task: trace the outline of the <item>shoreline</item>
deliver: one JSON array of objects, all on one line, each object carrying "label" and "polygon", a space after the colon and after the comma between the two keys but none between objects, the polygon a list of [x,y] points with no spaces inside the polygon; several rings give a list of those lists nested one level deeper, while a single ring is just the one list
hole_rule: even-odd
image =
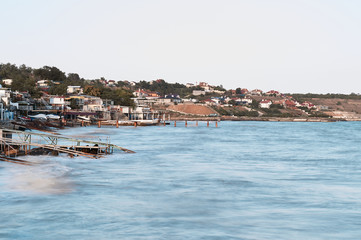
[{"label": "shoreline", "polygon": [[171,117],[171,121],[258,121],[263,122],[261,121],[274,122],[344,122],[361,121],[361,119],[351,119],[331,118],[291,118],[269,117],[233,117],[229,116],[213,117],[197,117],[191,116],[187,117],[183,117],[177,116],[179,117]]}]

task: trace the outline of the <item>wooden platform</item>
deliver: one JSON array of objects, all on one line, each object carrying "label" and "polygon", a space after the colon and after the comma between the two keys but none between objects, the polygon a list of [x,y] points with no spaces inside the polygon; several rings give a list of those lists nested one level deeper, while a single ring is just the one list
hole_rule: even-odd
[{"label": "wooden platform", "polygon": [[[41,151],[51,153],[54,155],[58,155],[60,153],[64,153],[71,157],[78,156],[82,156],[90,158],[99,158],[104,155],[113,153],[115,150],[119,150],[129,153],[136,153],[133,151],[110,143],[109,137],[102,141],[96,141],[72,138],[59,135],[39,133],[27,132],[9,129],[0,129],[0,151],[1,153],[0,158],[3,157],[0,161],[6,161],[17,162],[12,158],[10,160],[5,158],[27,155]],[[93,146],[89,146],[90,143]]]}]

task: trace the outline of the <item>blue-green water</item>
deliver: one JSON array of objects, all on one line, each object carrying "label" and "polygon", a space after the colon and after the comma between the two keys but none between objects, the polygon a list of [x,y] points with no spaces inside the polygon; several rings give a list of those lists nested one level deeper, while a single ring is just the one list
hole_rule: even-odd
[{"label": "blue-green water", "polygon": [[361,239],[361,122],[323,123],[234,122],[221,122],[218,128],[201,123],[196,127],[188,122],[188,128],[178,122],[176,128],[172,126],[107,128],[74,128],[62,131],[64,135],[110,136],[113,143],[134,150],[136,154],[118,153],[99,159],[56,157],[24,157],[28,160],[42,162],[37,166],[22,166],[0,161],[0,239],[273,239]]}]

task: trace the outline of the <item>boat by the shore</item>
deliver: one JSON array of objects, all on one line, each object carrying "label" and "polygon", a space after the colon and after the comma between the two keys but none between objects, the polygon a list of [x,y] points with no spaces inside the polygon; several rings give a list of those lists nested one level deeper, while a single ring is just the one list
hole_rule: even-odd
[{"label": "boat by the shore", "polygon": [[160,121],[159,119],[151,119],[147,120],[131,120],[131,123],[132,121],[134,126],[134,123],[137,123],[138,126],[150,126],[157,125],[161,122]]}]

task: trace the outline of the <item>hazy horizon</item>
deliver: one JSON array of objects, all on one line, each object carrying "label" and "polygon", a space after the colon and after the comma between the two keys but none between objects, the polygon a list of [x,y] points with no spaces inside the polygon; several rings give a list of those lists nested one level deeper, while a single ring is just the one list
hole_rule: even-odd
[{"label": "hazy horizon", "polygon": [[82,0],[46,1],[4,0],[2,4],[3,20],[0,24],[2,30],[0,62],[39,68],[45,65],[57,67],[67,73],[77,73],[85,79],[94,79],[102,77],[108,79],[133,81],[163,79],[168,82],[188,83],[207,82],[212,85],[222,85],[227,89],[234,89],[238,87],[252,89],[258,88],[266,91],[274,89],[286,93],[360,93],[361,85],[361,49],[360,44],[361,34],[358,30],[361,25],[361,2],[357,1],[296,0],[292,1],[280,0],[268,1],[264,0],[244,1],[229,0],[223,1],[170,1],[160,0],[148,1]]}]

